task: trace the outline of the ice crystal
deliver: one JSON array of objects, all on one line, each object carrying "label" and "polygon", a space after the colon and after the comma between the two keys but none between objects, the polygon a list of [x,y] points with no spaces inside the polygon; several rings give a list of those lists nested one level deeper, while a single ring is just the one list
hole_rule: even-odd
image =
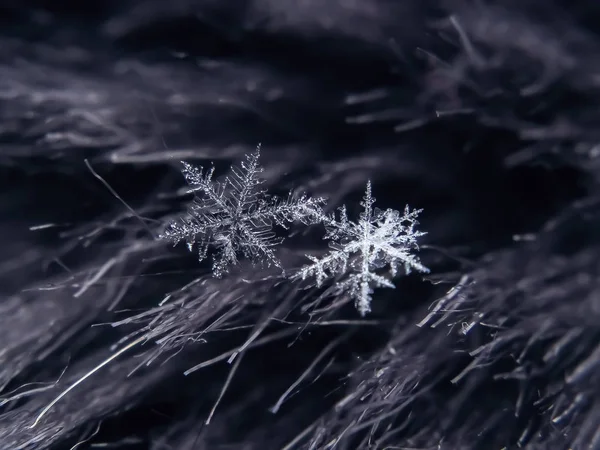
[{"label": "ice crystal", "polygon": [[333,215],[323,216],[322,220],[325,224],[327,231],[324,238],[330,240],[330,251],[321,259],[307,255],[312,263],[302,268],[291,278],[301,278],[316,277],[316,286],[321,286],[325,279],[338,276],[340,280],[336,285],[337,292],[349,294],[354,301],[359,313],[363,316],[369,312],[374,287],[395,288],[390,278],[376,273],[381,269],[389,265],[391,277],[396,276],[399,266],[403,266],[406,275],[412,270],[423,272],[429,271],[411,251],[417,249],[417,238],[425,234],[415,230],[418,215],[422,210],[410,210],[407,205],[402,215],[392,208],[383,211],[373,207],[375,200],[371,193],[371,183],[368,182],[365,195],[361,204],[364,208],[358,222],[349,221],[345,207],[340,208],[339,220]]},{"label": "ice crystal", "polygon": [[246,160],[241,163],[241,168],[232,166],[230,175],[219,181],[213,180],[214,167],[209,170],[183,162],[183,173],[191,189],[196,195],[185,216],[171,223],[160,237],[172,241],[175,245],[181,241],[185,240],[190,251],[198,244],[200,261],[205,260],[209,249],[215,249],[213,260],[213,275],[218,278],[229,271],[229,267],[236,264],[240,253],[253,262],[277,267],[283,270],[273,247],[281,243],[283,238],[277,236],[273,230],[274,224],[287,229],[289,223],[298,221],[306,225],[319,221],[322,216],[321,206],[325,200],[321,198],[312,198],[305,195],[296,198],[290,193],[287,199],[281,199],[267,194],[260,186],[265,181],[258,177],[263,170],[259,165],[260,145],[253,153],[246,155]]}]

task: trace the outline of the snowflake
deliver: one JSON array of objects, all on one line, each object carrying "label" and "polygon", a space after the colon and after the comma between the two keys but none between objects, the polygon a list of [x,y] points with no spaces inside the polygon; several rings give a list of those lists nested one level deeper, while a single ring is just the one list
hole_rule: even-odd
[{"label": "snowflake", "polygon": [[297,198],[291,195],[284,200],[269,195],[258,187],[265,182],[258,175],[264,170],[259,166],[260,144],[256,151],[246,156],[246,161],[241,163],[241,169],[232,165],[230,175],[221,182],[213,180],[214,167],[207,171],[200,167],[195,167],[183,161],[183,174],[196,196],[185,217],[171,223],[159,238],[171,240],[175,245],[185,239],[190,252],[198,242],[200,262],[205,259],[209,248],[217,248],[213,260],[213,275],[218,278],[228,271],[230,266],[237,264],[239,251],[254,263],[264,263],[268,266],[274,265],[284,271],[273,248],[284,240],[277,236],[273,230],[274,223],[286,229],[289,223],[298,221],[306,225],[318,222],[323,215],[321,207],[325,199],[308,197],[304,195]]},{"label": "snowflake", "polygon": [[374,287],[395,288],[394,284],[387,278],[375,272],[389,264],[391,276],[396,276],[399,265],[403,265],[406,275],[413,269],[425,273],[430,271],[410,251],[418,248],[416,239],[427,233],[415,231],[418,215],[422,210],[410,210],[407,205],[402,216],[398,211],[390,209],[383,211],[373,207],[375,200],[371,193],[371,183],[368,181],[365,195],[361,204],[364,208],[357,223],[348,220],[345,207],[340,208],[340,217],[337,221],[334,215],[321,217],[327,229],[324,239],[330,240],[331,251],[321,259],[307,255],[312,263],[300,269],[292,278],[316,277],[316,284],[319,288],[325,279],[338,275],[343,277],[336,285],[337,293],[347,293],[354,301],[359,313],[363,316],[369,312]]}]

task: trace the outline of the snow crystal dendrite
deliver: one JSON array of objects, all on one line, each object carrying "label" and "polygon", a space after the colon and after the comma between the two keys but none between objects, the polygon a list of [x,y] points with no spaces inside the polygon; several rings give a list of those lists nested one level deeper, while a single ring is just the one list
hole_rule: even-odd
[{"label": "snow crystal dendrite", "polygon": [[[316,277],[316,285],[320,287],[325,279],[337,277],[336,292],[347,294],[353,299],[360,314],[364,315],[370,311],[373,289],[377,287],[395,288],[391,280],[402,266],[407,274],[413,269],[423,273],[429,271],[411,251],[418,249],[417,238],[426,233],[415,230],[419,210],[410,210],[407,205],[403,214],[391,208],[383,211],[373,207],[375,200],[371,192],[371,182],[367,183],[366,193],[361,204],[364,209],[356,223],[348,219],[345,207],[340,208],[339,218],[323,213],[324,198],[296,197],[291,196],[284,200],[269,195],[259,187],[265,182],[259,176],[263,169],[259,166],[260,147],[247,156],[240,168],[232,166],[230,175],[219,181],[213,181],[214,168],[207,170],[184,163],[183,174],[196,196],[185,216],[171,223],[160,237],[176,244],[185,239],[190,250],[198,243],[200,261],[205,259],[210,248],[214,249],[213,276],[220,277],[236,264],[239,252],[254,262],[282,268],[273,248],[284,239],[276,236],[273,230],[274,224],[286,228],[289,223],[297,221],[306,225],[323,223],[327,230],[324,239],[330,240],[330,251],[321,259],[307,255],[312,263],[300,269],[291,279]],[[391,278],[380,274],[380,269],[389,266]]]},{"label": "snow crystal dendrite", "polygon": [[260,144],[256,151],[246,156],[246,161],[241,163],[241,168],[231,166],[231,174],[220,181],[213,181],[214,167],[207,171],[183,162],[183,173],[187,182],[196,196],[185,217],[171,223],[160,237],[172,241],[175,245],[182,240],[186,241],[190,251],[198,243],[200,260],[205,259],[209,248],[216,249],[213,261],[213,276],[220,277],[228,271],[230,266],[237,264],[237,256],[240,252],[254,263],[264,263],[268,266],[273,265],[283,270],[273,248],[281,242],[282,238],[276,236],[273,230],[274,224],[286,228],[289,223],[298,221],[306,225],[318,222],[322,216],[321,206],[325,200],[321,198],[312,198],[304,195],[297,198],[291,195],[283,200],[269,195],[259,187],[265,181],[258,177],[263,170],[259,165]]},{"label": "snow crystal dendrite", "polygon": [[291,278],[302,278],[315,277],[317,287],[327,278],[339,276],[340,280],[336,285],[337,293],[346,293],[353,299],[360,314],[364,315],[370,311],[371,296],[375,287],[395,288],[394,284],[386,277],[375,272],[388,265],[392,278],[396,275],[400,264],[407,274],[413,269],[425,273],[429,271],[411,251],[417,249],[417,238],[427,233],[416,231],[417,217],[421,210],[410,210],[407,205],[402,216],[398,211],[390,209],[383,211],[373,207],[375,200],[371,193],[371,183],[368,182],[365,195],[361,204],[364,208],[357,223],[348,220],[345,207],[340,208],[340,216],[339,220],[333,215],[321,217],[327,229],[324,239],[331,240],[329,253],[321,259],[306,255],[313,263],[304,267]]}]

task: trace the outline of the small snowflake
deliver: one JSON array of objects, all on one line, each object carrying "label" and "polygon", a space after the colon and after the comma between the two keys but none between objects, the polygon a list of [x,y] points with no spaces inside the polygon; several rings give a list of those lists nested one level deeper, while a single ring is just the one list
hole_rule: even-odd
[{"label": "small snowflake", "polygon": [[354,300],[359,313],[363,316],[370,311],[371,296],[373,292],[373,287],[395,288],[394,284],[387,278],[375,272],[388,265],[392,278],[396,275],[400,264],[407,275],[412,269],[425,273],[430,270],[422,265],[417,256],[410,253],[414,249],[418,249],[417,238],[427,233],[415,231],[418,215],[422,210],[410,210],[407,205],[402,216],[398,211],[390,209],[383,211],[373,207],[375,200],[371,193],[371,183],[368,182],[365,195],[361,204],[364,208],[357,223],[348,220],[345,207],[340,208],[340,217],[337,221],[334,215],[322,217],[327,229],[324,239],[330,240],[331,251],[321,259],[306,255],[313,263],[302,268],[293,278],[301,278],[316,277],[316,284],[319,288],[325,279],[338,275],[343,277],[336,285],[338,293],[347,293]]},{"label": "small snowflake", "polygon": [[298,221],[306,225],[318,222],[323,215],[321,209],[324,199],[308,197],[304,195],[296,198],[291,195],[284,200],[269,195],[258,187],[265,181],[258,177],[263,170],[259,165],[260,145],[255,151],[247,156],[240,168],[232,166],[230,175],[221,182],[213,181],[214,167],[207,171],[200,167],[195,167],[184,162],[183,174],[196,196],[185,217],[171,223],[159,238],[171,240],[175,245],[185,239],[190,252],[198,242],[200,262],[205,259],[209,248],[217,248],[213,263],[213,275],[218,278],[229,271],[229,266],[237,264],[237,256],[240,252],[254,263],[264,263],[268,266],[273,265],[283,270],[273,248],[284,240],[275,235],[273,228],[275,224],[285,228],[290,222]]}]

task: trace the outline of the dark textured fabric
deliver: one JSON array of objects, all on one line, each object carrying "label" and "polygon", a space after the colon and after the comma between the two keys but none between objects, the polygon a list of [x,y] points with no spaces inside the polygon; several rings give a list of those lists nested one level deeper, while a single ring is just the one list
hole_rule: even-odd
[{"label": "dark textured fabric", "polygon": [[[600,449],[600,4],[591,0],[556,1],[210,0],[6,1],[0,12],[0,449],[325,449]],[[179,161],[214,166],[218,176],[260,144],[266,189],[284,196],[290,189],[328,198],[331,210],[346,203],[350,215],[357,215],[368,178],[380,208],[423,208],[419,257],[432,273],[397,278],[396,289],[376,289],[370,314],[362,319],[348,299],[310,288],[243,260],[223,280],[211,277],[209,263],[198,263],[195,254],[156,238],[168,222],[183,213],[189,201]],[[295,227],[277,252],[290,272],[306,262],[304,254],[326,250],[322,227]]]}]

